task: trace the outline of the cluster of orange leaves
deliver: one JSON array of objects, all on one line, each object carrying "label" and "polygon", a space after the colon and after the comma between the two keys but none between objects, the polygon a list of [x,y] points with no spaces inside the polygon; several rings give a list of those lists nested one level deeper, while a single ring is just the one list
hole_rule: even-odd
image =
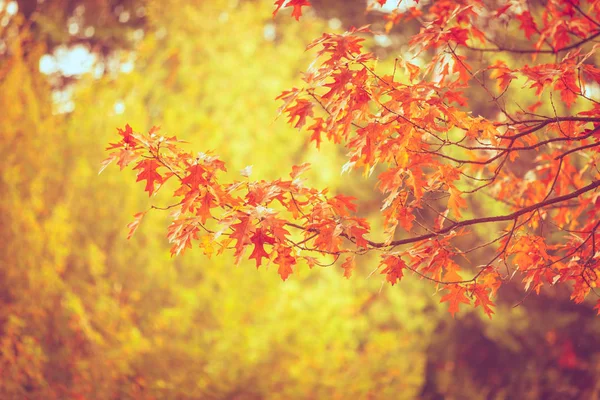
[{"label": "cluster of orange leaves", "polygon": [[[287,279],[302,261],[310,266],[340,263],[346,277],[351,275],[357,256],[376,250],[380,255],[378,269],[393,286],[408,272],[435,283],[453,316],[462,304],[474,304],[491,317],[494,305],[492,300],[502,283],[521,275],[527,291],[539,292],[543,286],[570,283],[573,301],[580,303],[600,284],[596,238],[600,177],[596,161],[600,138],[600,104],[586,89],[600,82],[600,70],[593,64],[597,48],[592,42],[600,33],[600,3],[549,0],[543,8],[532,10],[522,1],[499,2],[494,10],[479,0],[440,1],[400,8],[385,16],[387,31],[400,22],[417,18],[423,27],[409,42],[416,61],[397,58],[392,74],[378,74],[376,56],[363,50],[363,41],[370,32],[367,27],[353,28],[342,34],[325,34],[307,47],[316,49],[316,61],[304,75],[304,86],[281,93],[281,112],[287,114],[291,125],[306,132],[318,148],[325,139],[346,148],[348,161],[343,170],[379,171],[377,187],[383,197],[380,213],[384,228],[382,241],[369,240],[370,226],[366,219],[356,215],[355,199],[307,187],[301,177],[308,165],[295,166],[288,177],[272,181],[250,181],[244,171],[238,180],[223,182],[224,163],[214,155],[183,152],[176,137],[162,137],[155,128],[146,134],[134,132],[129,126],[119,130],[122,139],[108,148],[111,153],[102,168],[115,160],[121,168],[133,163],[150,197],[168,181],[175,181],[177,202],[167,207],[173,220],[167,231],[173,254],[180,254],[196,240],[207,255],[232,249],[238,262],[244,258],[275,264],[282,279]],[[493,19],[518,26],[522,48],[503,44],[485,34],[485,25]],[[508,211],[504,214],[464,218],[468,206],[488,199],[502,203]],[[469,112],[479,100],[468,95],[475,90],[497,109],[492,119]],[[460,239],[473,232],[474,226],[493,227],[477,246],[465,249]],[[289,6],[297,20],[309,2],[304,0],[277,0],[275,13]],[[539,101],[523,106],[505,97],[512,90],[531,91]],[[481,265],[469,265],[468,254],[483,250],[494,255]],[[550,115],[535,113],[549,97],[554,112]],[[146,212],[137,214],[129,227],[132,235]],[[501,55],[509,54],[521,60],[509,66]],[[551,93],[559,92],[563,113],[559,112]],[[549,55],[555,62],[535,62]]]}]

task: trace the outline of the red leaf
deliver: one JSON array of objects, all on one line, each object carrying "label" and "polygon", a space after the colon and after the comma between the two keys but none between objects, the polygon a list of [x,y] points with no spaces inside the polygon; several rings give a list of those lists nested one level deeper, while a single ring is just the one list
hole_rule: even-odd
[{"label": "red leaf", "polygon": [[461,218],[462,215],[460,211],[461,208],[465,208],[467,204],[465,200],[461,196],[462,192],[457,189],[453,187],[450,187],[449,190],[450,195],[448,201],[448,207],[453,213],[457,218]]},{"label": "red leaf", "polygon": [[201,218],[203,225],[209,218],[213,218],[210,212],[210,208],[214,207],[214,203],[215,197],[207,190],[200,202],[200,207],[197,212]]},{"label": "red leaf", "polygon": [[421,70],[420,67],[409,62],[402,60],[401,62],[407,73],[408,71],[410,81],[412,81],[417,78]]},{"label": "red leaf", "polygon": [[204,185],[208,183],[207,179],[203,176],[207,170],[200,164],[194,164],[187,168],[188,175],[181,180],[182,184],[189,185],[193,189],[197,189],[200,185]]},{"label": "red leaf", "polygon": [[496,10],[495,16],[498,17],[504,14],[512,5],[510,2]]},{"label": "red leaf", "polygon": [[302,16],[302,12],[301,8],[304,6],[312,6],[308,0],[276,0],[275,3],[276,8],[273,13],[273,16],[275,16],[281,8],[293,7],[292,16],[298,20]]},{"label": "red leaf", "polygon": [[475,307],[481,306],[486,314],[491,319],[494,312],[491,307],[493,307],[495,304],[490,300],[487,288],[483,287],[484,286],[477,285],[474,290],[475,302]]},{"label": "red leaf", "polygon": [[272,237],[267,236],[263,229],[259,228],[254,234],[251,239],[251,243],[255,246],[253,251],[249,258],[250,259],[255,259],[257,269],[261,264],[263,258],[268,258],[269,254],[265,250],[263,245],[268,244],[273,245],[275,241]]},{"label": "red leaf", "polygon": [[310,137],[310,141],[314,141],[317,149],[320,149],[320,145],[322,141],[321,134],[325,132],[325,126],[322,118],[315,118],[313,125],[312,125],[307,128],[308,130],[313,132]]},{"label": "red leaf", "polygon": [[[307,116],[313,116],[313,104],[307,100],[303,99],[297,99],[294,106],[287,107],[286,111],[289,113],[289,123],[294,125],[295,128],[301,129],[305,125]],[[297,122],[294,124],[297,116],[298,118]]]},{"label": "red leaf", "polygon": [[319,225],[318,230],[318,234],[315,239],[314,244],[317,249],[324,250],[330,252],[338,252],[342,241],[339,236],[342,232],[342,228],[334,222],[328,222],[323,224]]},{"label": "red leaf", "polygon": [[538,32],[537,27],[529,11],[526,11],[516,16],[516,17],[521,23],[521,30],[523,30],[527,39],[531,39],[534,34]]},{"label": "red leaf", "polygon": [[404,207],[399,207],[398,212],[398,221],[403,228],[408,232],[410,232],[412,228],[415,217],[412,212],[413,210],[412,208]]},{"label": "red leaf", "polygon": [[369,233],[368,225],[352,225],[349,229],[349,236],[354,239],[357,246],[366,249],[368,246],[368,242],[364,235]]},{"label": "red leaf", "polygon": [[469,299],[465,296],[466,288],[456,284],[446,285],[444,288],[450,292],[447,295],[443,296],[440,302],[449,302],[449,311],[452,315],[454,317],[459,310],[459,306],[461,303],[466,304],[470,304]]},{"label": "red leaf", "polygon": [[252,233],[253,229],[249,216],[241,216],[238,223],[231,226],[234,232],[230,234],[230,238],[236,240],[235,249],[236,263],[239,263],[240,260],[245,248],[248,244],[252,243],[249,236]]},{"label": "red leaf", "polygon": [[491,78],[498,80],[499,91],[504,92],[510,84],[512,80],[516,78],[516,77],[503,61],[499,60],[489,69],[494,69],[490,75]]},{"label": "red leaf", "polygon": [[155,182],[160,186],[163,182],[163,177],[155,170],[161,166],[156,160],[152,159],[144,159],[137,164],[133,169],[141,171],[138,173],[136,183],[142,180],[146,180],[145,192],[147,191],[150,197],[155,191]]},{"label": "red leaf", "polygon": [[342,215],[340,216],[345,216],[349,215],[349,211],[356,212],[358,207],[352,202],[356,200],[356,198],[339,194],[329,200],[328,203],[333,206],[337,214]]},{"label": "red leaf", "polygon": [[386,256],[381,264],[386,266],[381,272],[381,274],[386,274],[386,280],[393,285],[402,279],[403,275],[403,271],[407,266],[400,256]]},{"label": "red leaf", "polygon": [[457,55],[452,69],[453,72],[458,72],[459,76],[458,81],[464,83],[468,82],[471,78],[470,68],[466,61],[466,56]]},{"label": "red leaf", "polygon": [[561,98],[566,105],[570,108],[577,98],[579,93],[580,93],[580,89],[577,83],[577,79],[576,75],[574,71],[569,71],[560,77],[555,84],[554,89],[560,91]]},{"label": "red leaf", "polygon": [[600,300],[598,300],[597,299],[596,304],[593,309],[597,311],[597,315],[600,315]]}]

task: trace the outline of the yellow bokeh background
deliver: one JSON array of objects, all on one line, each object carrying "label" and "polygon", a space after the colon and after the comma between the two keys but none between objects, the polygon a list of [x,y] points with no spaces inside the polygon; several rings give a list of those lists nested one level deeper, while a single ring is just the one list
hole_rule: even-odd
[{"label": "yellow bokeh background", "polygon": [[[503,354],[523,354],[525,348],[543,352],[559,331],[581,317],[560,309],[541,314],[500,304],[497,318],[488,322],[478,309],[465,311],[455,322],[441,306],[435,287],[412,276],[392,288],[376,270],[376,255],[359,258],[352,279],[345,279],[339,266],[309,269],[303,265],[284,283],[273,267],[243,263],[236,267],[231,253],[207,258],[198,247],[172,259],[166,237],[168,214],[152,210],[133,238],[127,241],[127,225],[138,211],[169,204],[169,188],[149,199],[132,171],[119,172],[114,166],[97,175],[106,145],[116,140],[116,129],[128,123],[138,132],[159,124],[163,133],[188,141],[189,151],[213,151],[226,161],[230,175],[237,178],[241,169],[253,164],[252,179],[272,179],[288,174],[293,165],[310,162],[309,185],[359,197],[359,209],[377,229],[378,196],[374,179],[340,173],[345,160],[342,149],[325,143],[318,152],[305,133],[289,127],[284,116],[277,118],[278,94],[301,83],[301,76],[315,56],[303,48],[333,25],[308,13],[299,24],[284,13],[274,20],[272,1],[145,1],[146,28],[141,36],[130,30],[122,35],[139,35],[131,48],[118,49],[100,61],[105,71],[92,67],[66,86],[57,87],[52,76],[40,72],[40,62],[49,49],[30,30],[21,14],[13,15],[0,32],[7,49],[0,58],[0,399],[416,399],[434,386],[448,398],[509,398],[516,391],[524,398],[539,398],[542,377],[558,379],[562,371],[534,359],[506,370],[485,358],[486,344]],[[484,380],[472,374],[480,365],[490,369]],[[381,60],[381,69],[392,69],[393,58]],[[600,357],[594,354],[588,367],[594,369]],[[598,323],[589,323],[591,333],[600,331]],[[519,391],[521,381],[530,386]]]}]

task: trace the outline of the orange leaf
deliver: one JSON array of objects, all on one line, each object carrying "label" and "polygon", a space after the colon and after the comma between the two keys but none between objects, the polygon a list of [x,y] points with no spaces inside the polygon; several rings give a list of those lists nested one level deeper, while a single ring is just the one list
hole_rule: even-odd
[{"label": "orange leaf", "polygon": [[403,270],[408,267],[405,262],[398,256],[385,256],[384,260],[382,261],[382,265],[386,266],[381,272],[381,274],[386,274],[386,280],[393,285],[403,278]]},{"label": "orange leaf", "polygon": [[296,258],[292,256],[292,249],[288,247],[280,246],[277,249],[277,256],[274,260],[275,264],[279,265],[278,272],[281,278],[285,281],[293,271],[292,267],[296,264],[297,261]]},{"label": "orange leaf", "polygon": [[139,226],[141,222],[141,221],[147,212],[148,211],[137,213],[134,216],[134,220],[126,226],[129,230],[128,232],[127,239],[130,239],[133,235]]},{"label": "orange leaf", "polygon": [[349,278],[352,274],[352,272],[355,266],[355,257],[356,256],[352,255],[350,257],[349,255],[341,266],[342,269],[344,269],[344,277]]},{"label": "orange leaf", "polygon": [[[294,125],[295,128],[301,129],[305,125],[307,116],[313,116],[313,104],[307,100],[303,99],[297,99],[294,106],[287,107],[286,111],[289,113],[289,123]],[[297,122],[294,124],[297,116],[298,118]]]},{"label": "orange leaf", "polygon": [[440,302],[449,302],[449,312],[452,314],[453,318],[459,310],[459,306],[461,303],[466,304],[470,304],[469,299],[465,296],[466,288],[461,286],[457,284],[453,284],[447,285],[444,288],[450,292],[441,298]]},{"label": "orange leaf", "polygon": [[475,307],[481,306],[486,314],[491,319],[494,312],[491,307],[496,306],[489,298],[490,294],[488,294],[488,289],[481,285],[477,285],[474,290],[473,293],[475,297]]}]

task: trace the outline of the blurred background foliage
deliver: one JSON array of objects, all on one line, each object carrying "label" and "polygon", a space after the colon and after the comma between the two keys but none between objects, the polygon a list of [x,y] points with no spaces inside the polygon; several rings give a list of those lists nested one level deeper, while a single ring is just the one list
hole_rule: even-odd
[{"label": "blurred background foliage", "polygon": [[[408,276],[399,286],[384,285],[369,256],[361,258],[351,280],[343,279],[340,267],[300,269],[286,282],[266,266],[257,271],[250,262],[234,268],[230,255],[207,258],[195,250],[171,260],[165,238],[166,218],[159,212],[150,213],[135,236],[127,242],[125,227],[135,213],[153,205],[168,206],[168,196],[148,199],[130,172],[127,177],[113,170],[97,175],[104,147],[127,122],[140,132],[158,124],[163,131],[188,141],[192,151],[212,150],[226,161],[232,177],[239,178],[239,170],[253,164],[252,179],[272,179],[287,173],[295,163],[312,162],[309,184],[360,197],[360,211],[376,215],[379,200],[368,178],[339,176],[345,158],[335,147],[324,144],[318,153],[303,134],[289,127],[283,118],[275,119],[278,93],[299,83],[300,74],[312,60],[302,49],[323,32],[374,21],[374,17],[341,1],[319,2],[299,24],[284,14],[272,20],[272,1],[100,0],[0,1],[0,328],[0,399],[328,399],[597,398],[600,387],[600,350],[597,344],[600,325],[591,308],[572,304],[566,293],[546,292],[515,307],[525,297],[518,285],[504,289],[495,318],[490,322],[476,310],[462,312],[455,321],[441,308],[433,286]],[[368,42],[382,57],[381,68],[390,68],[412,26]]]}]

